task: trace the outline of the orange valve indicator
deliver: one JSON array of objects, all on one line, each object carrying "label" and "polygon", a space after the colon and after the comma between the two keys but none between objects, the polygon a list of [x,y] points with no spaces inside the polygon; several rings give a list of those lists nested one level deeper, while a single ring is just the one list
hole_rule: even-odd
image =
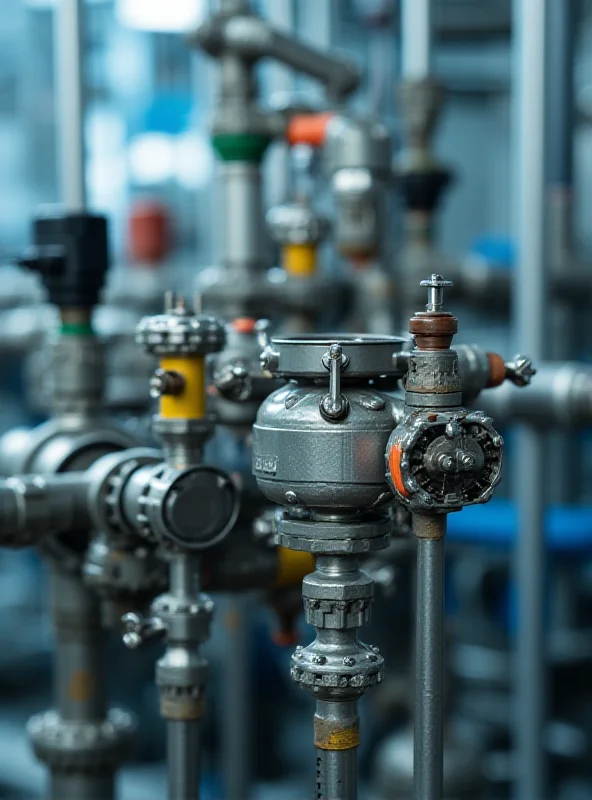
[{"label": "orange valve indicator", "polygon": [[289,120],[286,132],[286,138],[291,147],[300,144],[304,144],[314,147],[320,147],[324,144],[326,135],[327,125],[334,115],[333,112],[321,112],[310,114],[296,114]]},{"label": "orange valve indicator", "polygon": [[389,474],[396,489],[399,494],[406,497],[408,493],[403,480],[401,464],[402,456],[402,448],[398,443],[390,447],[388,459]]},{"label": "orange valve indicator", "polygon": [[250,334],[254,332],[256,324],[256,319],[248,317],[240,317],[233,320],[229,323],[231,329],[238,333],[245,334]]}]

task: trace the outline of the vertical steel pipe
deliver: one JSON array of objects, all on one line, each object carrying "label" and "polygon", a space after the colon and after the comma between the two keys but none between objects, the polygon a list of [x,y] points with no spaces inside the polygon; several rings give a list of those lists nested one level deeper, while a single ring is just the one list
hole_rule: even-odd
[{"label": "vertical steel pipe", "polygon": [[[544,358],[548,308],[545,255],[545,66],[546,0],[514,0],[515,65],[517,74],[516,101],[516,210],[519,265],[516,275],[514,311],[517,346],[537,363]],[[544,598],[544,527],[546,445],[543,434],[528,425],[519,429],[516,445],[515,487],[519,519],[519,535],[516,557],[516,575],[518,590],[518,626],[516,642],[516,680],[515,731],[517,777],[516,794],[518,800],[545,800],[547,793],[543,739],[545,719],[545,644],[543,618]]]},{"label": "vertical steel pipe", "polygon": [[[200,729],[201,720],[190,702],[186,704],[166,704],[166,691],[161,697],[162,708],[168,710],[164,715],[167,721],[167,756],[168,800],[199,800],[201,756]],[[196,632],[194,623],[179,614],[175,628],[168,622],[167,647],[164,655],[157,665],[157,681],[162,690],[177,684],[181,694],[187,694],[194,677],[195,670],[203,666],[199,652],[203,631]],[[169,567],[169,594],[179,604],[196,602],[200,596],[200,558],[192,553],[180,551],[171,555]],[[203,688],[194,683],[195,690]]]},{"label": "vertical steel pipe", "polygon": [[86,774],[74,772],[70,773],[66,772],[59,773],[55,772],[51,774],[50,787],[50,799],[55,800],[104,800],[115,796],[114,774],[110,772],[95,774],[90,773]]},{"label": "vertical steel pipe", "polygon": [[170,800],[198,800],[200,795],[199,788],[199,758],[200,744],[199,740],[200,728],[200,720],[167,720],[167,759],[168,793]]},{"label": "vertical steel pipe", "polygon": [[226,659],[223,672],[222,754],[224,793],[226,800],[247,800],[250,793],[251,720],[249,654],[249,631],[248,598],[228,596],[224,605],[226,644]]},{"label": "vertical steel pipe", "polygon": [[[325,800],[357,800],[357,747],[343,750],[328,750],[317,748],[317,773],[316,796]],[[352,719],[357,721],[357,701],[353,700],[349,702],[333,702],[321,700],[317,700],[317,715],[325,720],[333,720],[337,723],[351,724]]]},{"label": "vertical steel pipe", "polygon": [[83,0],[58,0],[54,13],[54,54],[55,76],[56,118],[58,160],[59,196],[68,211],[83,211],[87,204],[85,172],[84,121],[84,74],[82,34]]},{"label": "vertical steel pipe", "polygon": [[433,29],[433,0],[403,0],[401,8],[401,26],[402,52],[401,77],[405,80],[421,80],[429,77],[433,71],[432,33]]},{"label": "vertical steel pipe", "polygon": [[417,579],[415,693],[414,744],[414,800],[441,800],[443,793],[443,693],[444,605],[443,586],[444,564],[443,552],[446,527],[446,514],[428,516],[413,513],[413,531],[417,538]]},{"label": "vertical steel pipe", "polygon": [[[572,221],[574,102],[574,66],[575,4],[571,2],[558,3],[548,0],[547,51],[554,56],[546,72],[546,110],[547,130],[546,153],[546,198],[547,202],[549,270],[560,279],[573,268]],[[550,487],[550,501],[554,503],[576,502],[580,488],[578,478],[580,472],[578,436],[562,431],[551,433],[550,449],[553,477]],[[578,358],[578,342],[581,317],[569,302],[555,302],[552,310],[552,333],[549,337],[549,350],[545,355],[554,360],[567,361]]]}]

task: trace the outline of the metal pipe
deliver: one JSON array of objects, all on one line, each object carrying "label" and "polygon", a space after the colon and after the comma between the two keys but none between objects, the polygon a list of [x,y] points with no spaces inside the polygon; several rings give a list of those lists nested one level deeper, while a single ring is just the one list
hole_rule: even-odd
[{"label": "metal pipe", "polygon": [[113,773],[86,774],[65,772],[59,773],[54,772],[51,777],[50,786],[50,797],[56,800],[104,800],[115,796],[115,782]]},{"label": "metal pipe", "polygon": [[249,273],[261,270],[265,265],[265,253],[263,219],[263,207],[261,191],[261,173],[259,163],[239,162],[223,162],[219,167],[223,194],[222,203],[222,219],[221,238],[222,260],[225,267],[233,269],[242,269]]},{"label": "metal pipe", "polygon": [[573,136],[575,111],[573,66],[574,62],[575,4],[571,2],[547,2],[548,24],[547,22],[548,49],[553,55],[552,69],[547,69],[547,104],[546,115],[548,124],[547,159],[547,180],[550,185],[557,186],[571,187],[573,180]]},{"label": "metal pipe", "polygon": [[33,546],[50,533],[85,529],[91,524],[87,500],[87,481],[85,473],[67,473],[47,476],[36,475],[12,477],[0,483],[0,543],[4,546],[20,547]]},{"label": "metal pipe", "polygon": [[244,597],[227,597],[224,604],[226,643],[226,658],[223,674],[222,759],[223,763],[224,793],[226,800],[247,800],[250,793],[250,766],[251,738],[249,733],[252,729],[251,721],[250,694],[248,615],[245,606],[249,598]]},{"label": "metal pipe", "polygon": [[[544,209],[545,187],[545,57],[546,3],[542,0],[514,0],[514,34],[517,77],[516,97],[517,149],[515,154],[517,179],[516,208],[519,267],[516,274],[514,313],[518,347],[537,363],[545,357],[547,287],[545,277],[545,216]],[[543,434],[526,425],[519,428],[516,446],[516,485],[520,535],[516,555],[516,571],[518,591],[518,627],[516,639],[516,795],[519,800],[544,799],[547,795],[544,746],[546,657],[543,619],[544,601],[544,548],[543,525],[545,500],[546,444]]]},{"label": "metal pipe", "polygon": [[105,656],[105,634],[100,622],[100,610],[98,600],[82,583],[79,576],[62,571],[57,563],[50,561],[51,593],[51,606],[56,638],[55,668],[54,673],[56,706],[61,719],[68,721],[100,721],[105,719],[107,714]]},{"label": "metal pipe", "polygon": [[[553,54],[552,67],[546,70],[547,100],[546,116],[548,133],[546,145],[547,213],[548,229],[549,267],[559,281],[574,268],[572,237],[573,134],[574,128],[574,3],[548,2],[547,51]],[[549,484],[552,502],[563,503],[576,500],[580,489],[578,478],[580,472],[578,439],[563,432],[551,433],[549,466],[553,471],[553,479]],[[549,339],[549,357],[561,361],[577,358],[580,316],[569,302],[556,302],[551,310],[553,331]]]},{"label": "metal pipe", "polygon": [[[201,765],[200,728],[201,718],[194,713],[185,713],[177,709],[176,713],[165,715],[167,722],[167,763],[169,800],[199,800],[200,794],[199,782]],[[164,656],[157,664],[157,682],[165,689],[167,684],[166,675],[167,668],[177,672],[181,682],[178,687],[186,691],[192,680],[192,669],[195,663],[194,657],[201,644],[200,635],[192,628],[190,619],[179,618],[177,628],[167,625],[167,648]],[[184,550],[170,555],[169,576],[169,594],[177,603],[188,604],[200,599],[200,560],[198,556]],[[164,698],[161,706],[166,707]]]},{"label": "metal pipe", "polygon": [[421,80],[429,77],[433,71],[433,49],[432,45],[433,29],[433,0],[403,0],[401,8],[401,26],[402,54],[401,77],[405,80]]},{"label": "metal pipe", "polygon": [[86,208],[87,198],[85,174],[84,121],[84,72],[82,38],[83,0],[59,0],[54,13],[54,53],[56,84],[55,89],[60,199],[69,211],[79,212]]},{"label": "metal pipe", "polygon": [[328,92],[332,94],[338,99],[343,99],[357,89],[360,82],[360,70],[350,59],[334,55],[329,55],[321,50],[310,46],[292,37],[270,27],[267,22],[257,17],[247,15],[229,19],[221,30],[224,46],[232,52],[248,59],[272,58],[302,74],[311,76],[326,86]]},{"label": "metal pipe", "polygon": [[[357,800],[357,747],[343,750],[331,750],[316,748],[317,770],[316,796],[325,800]],[[316,700],[316,713],[318,718],[333,722],[338,725],[357,723],[357,700],[346,702],[334,702],[323,700]]]},{"label": "metal pipe", "polygon": [[200,735],[200,720],[167,720],[167,757],[168,795],[171,800],[195,800],[199,798]]},{"label": "metal pipe", "polygon": [[412,517],[413,531],[418,540],[417,551],[416,657],[415,674],[414,765],[414,800],[441,800],[443,789],[443,652],[444,645],[443,578],[444,569],[443,550],[446,522],[446,514],[427,516],[415,512]]}]

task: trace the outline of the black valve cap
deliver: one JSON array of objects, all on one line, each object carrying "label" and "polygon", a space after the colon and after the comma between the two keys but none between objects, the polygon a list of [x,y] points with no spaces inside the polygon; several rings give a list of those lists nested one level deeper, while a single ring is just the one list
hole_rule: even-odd
[{"label": "black valve cap", "polygon": [[424,171],[411,171],[401,176],[400,185],[406,209],[410,211],[416,211],[433,212],[437,206],[444,191],[451,182],[453,177],[453,173],[444,168],[435,168]]},{"label": "black valve cap", "polygon": [[39,272],[48,292],[50,302],[62,308],[90,308],[97,304],[109,264],[107,222],[103,215],[57,213],[37,217],[33,224],[33,234],[34,246],[28,250],[20,261],[21,265]]},{"label": "black valve cap", "polygon": [[212,467],[201,466],[191,468],[183,473],[174,483],[166,496],[164,506],[164,519],[169,536],[178,544],[190,549],[205,549],[219,542],[230,532],[237,518],[239,510],[239,493],[237,487],[227,474]]}]

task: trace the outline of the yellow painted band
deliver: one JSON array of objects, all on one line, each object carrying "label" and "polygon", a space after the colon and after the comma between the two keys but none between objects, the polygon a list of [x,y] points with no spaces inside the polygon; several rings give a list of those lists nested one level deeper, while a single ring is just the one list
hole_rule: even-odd
[{"label": "yellow painted band", "polygon": [[289,275],[298,276],[308,276],[316,273],[317,261],[317,249],[315,244],[290,244],[283,247],[282,257],[284,269]]},{"label": "yellow painted band", "polygon": [[295,551],[282,547],[278,547],[277,551],[278,565],[275,586],[279,588],[289,586],[295,586],[300,584],[305,576],[315,570],[315,562],[314,558],[310,553]]},{"label": "yellow painted band", "polygon": [[159,413],[161,417],[169,419],[198,419],[206,416],[206,384],[205,361],[204,356],[198,355],[192,355],[184,357],[166,358],[161,359],[160,366],[162,370],[179,373],[184,378],[184,385],[180,393],[175,395],[161,395],[160,400]]}]

